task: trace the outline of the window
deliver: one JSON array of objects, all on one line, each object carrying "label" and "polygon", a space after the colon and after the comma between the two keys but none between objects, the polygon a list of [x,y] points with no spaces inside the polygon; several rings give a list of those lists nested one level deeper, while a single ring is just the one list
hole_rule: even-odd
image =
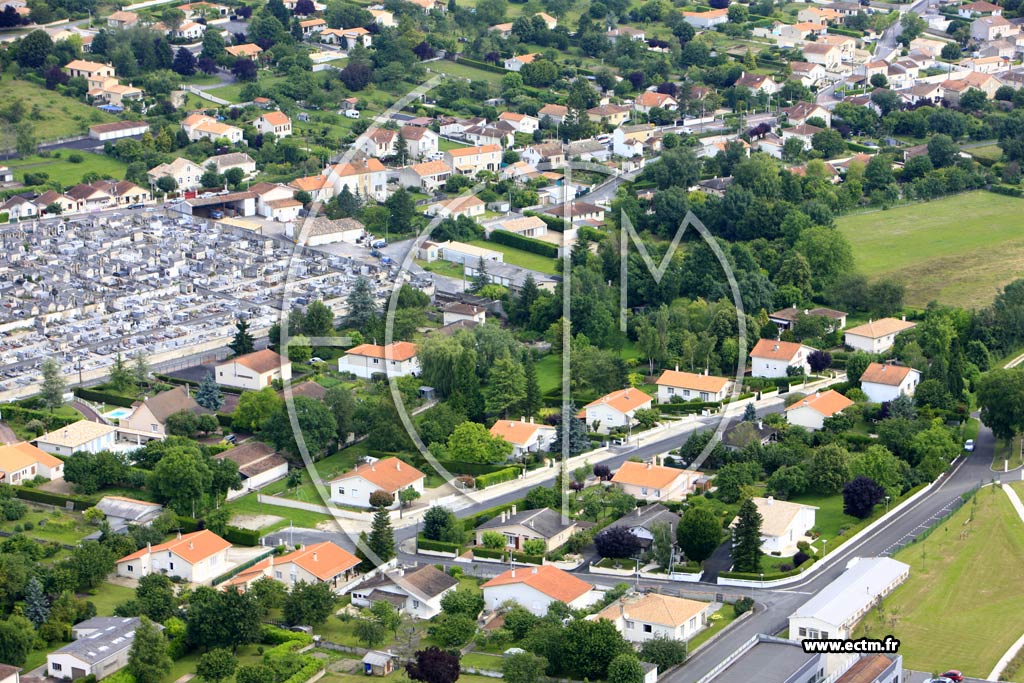
[{"label": "window", "polygon": [[53,662],[51,666],[52,670],[55,671],[60,671],[62,670],[62,666],[60,663],[54,662]]},{"label": "window", "polygon": [[170,570],[174,570],[175,567],[173,562],[170,562],[169,564],[169,568]]},{"label": "window", "polygon": [[646,487],[642,487],[641,492],[641,494],[645,496],[648,495],[648,490]]},{"label": "window", "polygon": [[806,637],[807,635],[807,629],[803,627],[802,627],[798,629],[798,635],[802,637]]},{"label": "window", "polygon": [[419,608],[420,604],[419,600],[413,599],[413,608],[415,609]]},{"label": "window", "polygon": [[130,573],[134,572],[134,570],[133,565],[129,565],[131,564],[127,565],[127,571]]},{"label": "window", "polygon": [[675,391],[676,390],[672,387],[668,387],[667,389],[667,393],[670,395],[674,395]]},{"label": "window", "polygon": [[644,624],[643,627],[643,632],[646,633],[652,633],[653,631],[653,626],[650,624]]},{"label": "window", "polygon": [[625,628],[628,630],[633,630],[635,625],[633,621],[627,620],[625,622]]},{"label": "window", "polygon": [[340,496],[344,496],[345,495],[345,491],[344,487],[338,487],[338,489],[337,494]]},{"label": "window", "polygon": [[282,573],[279,571],[275,571],[275,578],[279,580],[282,579]]}]

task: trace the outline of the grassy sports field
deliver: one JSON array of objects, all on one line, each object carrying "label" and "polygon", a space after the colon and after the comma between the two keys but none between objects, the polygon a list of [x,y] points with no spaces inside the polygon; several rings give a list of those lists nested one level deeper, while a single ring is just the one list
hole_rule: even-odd
[{"label": "grassy sports field", "polygon": [[906,301],[910,306],[922,307],[934,299],[946,304],[974,307],[984,306],[992,300],[1000,287],[1020,276],[1024,269],[1024,200],[981,191],[976,191],[934,201],[891,209],[844,216],[837,221],[838,227],[851,243],[858,269],[872,279],[887,275],[901,280],[907,287]]},{"label": "grassy sports field", "polygon": [[1019,580],[1019,568],[1024,560],[1024,526],[1002,489],[990,486],[980,490],[973,501],[967,503],[923,541],[909,546],[893,557],[912,566],[908,580],[883,601],[881,609],[873,609],[857,627],[855,635],[877,638],[892,634],[901,641],[900,651],[906,668],[922,671],[942,671],[956,667],[971,677],[986,678],[999,659],[1024,631],[1024,588]]}]

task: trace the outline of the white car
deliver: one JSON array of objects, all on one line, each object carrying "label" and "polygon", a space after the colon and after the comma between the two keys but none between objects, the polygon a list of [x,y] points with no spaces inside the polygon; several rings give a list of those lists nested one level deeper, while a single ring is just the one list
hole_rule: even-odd
[{"label": "white car", "polygon": [[975,445],[975,441],[972,439],[965,441],[964,450],[968,452],[973,452]]},{"label": "white car", "polygon": [[351,109],[345,111],[344,114],[347,118],[354,119],[360,119],[360,114],[358,110]]}]

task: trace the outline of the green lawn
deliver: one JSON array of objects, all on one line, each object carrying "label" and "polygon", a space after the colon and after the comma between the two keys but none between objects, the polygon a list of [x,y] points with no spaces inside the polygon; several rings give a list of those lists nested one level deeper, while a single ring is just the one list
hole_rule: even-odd
[{"label": "green lawn", "polygon": [[688,641],[687,642],[689,657],[701,645],[713,636],[728,627],[737,618],[732,604],[725,604],[716,612],[710,616],[709,626]]},{"label": "green lawn", "polygon": [[465,667],[495,671],[501,671],[504,658],[499,655],[475,652],[466,653],[461,659],[461,664]]},{"label": "green lawn", "polygon": [[548,354],[539,360],[535,365],[537,372],[538,382],[541,392],[545,394],[556,389],[560,386],[561,381],[562,359],[560,354]]},{"label": "green lawn", "polygon": [[1024,437],[1018,436],[1009,445],[1002,439],[997,440],[993,456],[992,469],[998,472],[1003,472],[1007,459],[1009,469],[1012,470],[1024,465],[1024,453],[1021,452],[1024,447]]},{"label": "green lawn", "polygon": [[[5,102],[20,101],[24,106],[25,114],[22,120],[31,124],[37,139],[43,141],[82,134],[93,124],[114,121],[116,117],[75,99],[26,81],[4,78],[1,85]],[[7,126],[1,129],[0,138],[13,143],[13,127]]]},{"label": "green lawn", "polygon": [[[242,101],[241,92],[248,83],[237,82],[232,84],[208,90],[206,92],[212,95],[229,101],[238,103]],[[281,76],[275,76],[266,71],[260,71],[257,82],[261,85],[268,86],[279,84],[285,81],[287,77]],[[207,101],[207,105],[216,106],[211,102]]]},{"label": "green lawn", "polygon": [[292,524],[297,527],[315,528],[319,523],[332,520],[332,516],[308,511],[258,503],[257,494],[251,493],[227,504],[226,507],[234,513],[256,515],[260,514],[275,515],[284,519],[260,531],[267,533],[285,528]]},{"label": "green lawn", "polygon": [[930,202],[911,205],[884,211],[875,211],[841,217],[836,223],[852,245],[858,270],[873,278],[888,276],[901,280],[906,286],[906,303],[912,306],[923,307],[934,299],[946,304],[973,308],[989,304],[999,288],[1016,278],[1024,268],[1024,200],[981,191],[976,191]]},{"label": "green lawn", "polygon": [[438,147],[439,151],[448,151],[461,148],[468,146],[461,143],[455,142],[444,138],[440,138],[438,142]]},{"label": "green lawn", "polygon": [[487,240],[472,240],[469,244],[493,250],[503,254],[505,262],[542,273],[553,274],[560,272],[560,264],[558,260],[529,252],[513,247]]},{"label": "green lawn", "polygon": [[[14,171],[16,180],[24,182],[24,172],[46,172],[49,176],[49,180],[57,182],[66,188],[80,183],[85,174],[94,172],[102,176],[115,178],[119,180],[124,178],[127,166],[122,162],[107,156],[86,152],[73,152],[62,150],[47,158],[36,155],[3,162]],[[80,154],[84,160],[80,163],[73,163],[67,160],[72,153]]]},{"label": "green lawn", "polygon": [[459,279],[465,279],[464,269],[462,265],[457,264],[442,260],[438,260],[431,263],[417,260],[417,263],[427,271],[452,278]]},{"label": "green lawn", "polygon": [[74,545],[96,528],[86,525],[81,516],[57,510],[51,511],[38,510],[33,508],[21,520],[0,522],[0,530],[7,532],[14,532],[16,527],[20,526],[24,528],[26,524],[31,524],[32,528],[25,531],[25,535],[31,538],[46,541],[54,541],[69,545]]},{"label": "green lawn", "polygon": [[426,65],[428,70],[437,73],[442,73],[477,81],[483,81],[495,84],[500,84],[504,74],[487,71],[462,63],[457,63],[446,60],[440,60]]},{"label": "green lawn", "polygon": [[115,607],[120,604],[134,597],[135,593],[133,589],[127,587],[105,582],[98,587],[83,597],[94,604],[97,610],[98,616],[113,616]]},{"label": "green lawn", "polygon": [[964,150],[976,158],[998,161],[1002,158],[1002,149],[996,144],[991,144],[978,147],[971,147]]},{"label": "green lawn", "polygon": [[[922,542],[908,546],[894,557],[912,566],[908,580],[883,601],[881,609],[872,610],[857,628],[856,636],[881,637],[890,633],[901,641],[900,651],[906,668],[924,671],[941,671],[955,667],[971,677],[986,678],[997,661],[1024,630],[1024,588],[1019,579],[1019,571],[1024,561],[1024,526],[1003,491],[994,486],[979,491],[972,502],[968,503]],[[1015,483],[1018,495],[1024,494],[1024,488]]]}]

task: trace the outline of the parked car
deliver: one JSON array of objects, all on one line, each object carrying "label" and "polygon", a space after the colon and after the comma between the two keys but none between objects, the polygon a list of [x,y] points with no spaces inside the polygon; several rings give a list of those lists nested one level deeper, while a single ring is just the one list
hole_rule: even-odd
[{"label": "parked car", "polygon": [[950,679],[956,683],[962,683],[964,680],[964,676],[961,671],[957,670],[949,670],[940,675],[941,677]]},{"label": "parked car", "polygon": [[222,211],[216,210],[214,210],[210,212],[210,217],[214,219],[220,219],[224,217],[224,215]]},{"label": "parked car", "polygon": [[344,112],[345,117],[352,119],[360,119],[360,114],[358,110],[351,109]]},{"label": "parked car", "polygon": [[975,445],[975,441],[972,439],[968,439],[965,443],[964,450],[969,452],[973,452]]},{"label": "parked car", "polygon": [[371,242],[371,247],[378,249],[388,246],[386,240],[382,239],[376,239]]},{"label": "parked car", "polygon": [[225,436],[223,440],[228,443],[232,444],[236,443],[237,439],[237,435],[232,433]]},{"label": "parked car", "polygon": [[929,679],[923,683],[954,683],[951,679],[944,677],[937,677],[939,678]]}]

